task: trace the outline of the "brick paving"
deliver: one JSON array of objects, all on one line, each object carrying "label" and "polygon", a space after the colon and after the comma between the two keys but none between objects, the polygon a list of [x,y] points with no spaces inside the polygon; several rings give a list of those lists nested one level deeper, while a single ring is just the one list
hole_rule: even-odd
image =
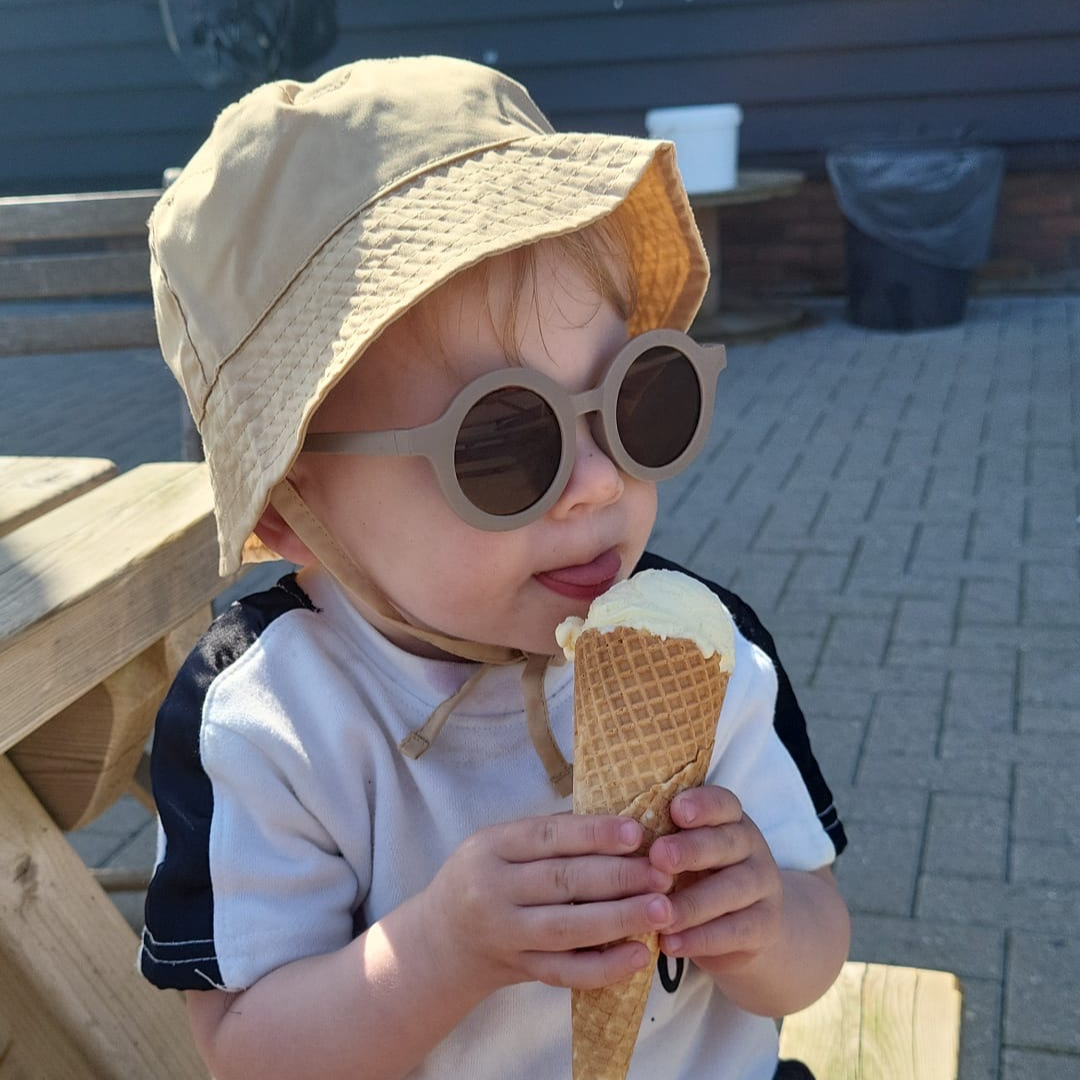
[{"label": "brick paving", "polygon": [[[1080,832],[1074,816],[1080,799],[1080,297],[975,298],[962,325],[908,334],[865,331],[845,324],[838,302],[815,303],[816,325],[772,340],[731,346],[709,446],[693,470],[664,487],[654,548],[732,586],[754,605],[774,634],[810,722],[814,742],[852,841],[837,870],[854,915],[854,958],[948,969],[960,975],[966,992],[960,1080],[1071,1080],[1080,1075]],[[0,360],[0,452],[108,455],[124,469],[144,460],[176,456],[179,443],[177,391],[161,361],[144,352]],[[72,841],[91,865],[147,867],[153,863],[153,823],[126,799]],[[136,923],[140,896],[116,894],[123,911]]]}]

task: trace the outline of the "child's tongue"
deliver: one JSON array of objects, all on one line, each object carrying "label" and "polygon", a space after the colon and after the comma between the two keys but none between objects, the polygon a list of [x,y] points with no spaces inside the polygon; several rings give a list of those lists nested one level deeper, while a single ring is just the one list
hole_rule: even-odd
[{"label": "child's tongue", "polygon": [[594,598],[613,584],[621,568],[621,560],[616,550],[609,550],[587,563],[555,569],[536,575],[540,581],[556,591],[579,598]]}]

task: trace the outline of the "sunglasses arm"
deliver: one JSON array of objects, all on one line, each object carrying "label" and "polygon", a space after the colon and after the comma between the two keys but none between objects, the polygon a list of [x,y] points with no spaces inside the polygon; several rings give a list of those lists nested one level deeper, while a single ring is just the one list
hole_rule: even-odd
[{"label": "sunglasses arm", "polygon": [[301,448],[304,452],[324,454],[355,454],[369,456],[430,456],[427,434],[434,425],[424,425],[415,429],[396,429],[374,432],[314,433],[307,435]]},{"label": "sunglasses arm", "polygon": [[703,345],[699,346],[702,352],[711,364],[714,364],[718,373],[726,369],[726,347],[720,343],[715,345]]}]

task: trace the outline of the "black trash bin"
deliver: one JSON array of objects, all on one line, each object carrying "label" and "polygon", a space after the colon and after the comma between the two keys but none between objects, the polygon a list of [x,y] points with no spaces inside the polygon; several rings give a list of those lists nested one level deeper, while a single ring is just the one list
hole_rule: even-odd
[{"label": "black trash bin", "polygon": [[855,145],[828,153],[825,163],[839,204],[846,219],[848,318],[854,323],[871,328],[905,330],[951,325],[962,320],[973,270],[986,259],[989,252],[1003,170],[1003,153],[995,147],[888,143]]}]

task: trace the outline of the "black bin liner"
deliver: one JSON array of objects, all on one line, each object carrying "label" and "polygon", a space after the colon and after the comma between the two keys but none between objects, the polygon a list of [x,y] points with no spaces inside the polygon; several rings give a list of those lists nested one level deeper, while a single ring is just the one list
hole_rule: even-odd
[{"label": "black bin liner", "polygon": [[858,325],[886,329],[913,329],[949,325],[962,320],[973,270],[988,257],[1003,172],[1003,153],[996,147],[867,143],[832,151],[826,155],[826,165],[838,203],[846,219],[848,318]]}]

